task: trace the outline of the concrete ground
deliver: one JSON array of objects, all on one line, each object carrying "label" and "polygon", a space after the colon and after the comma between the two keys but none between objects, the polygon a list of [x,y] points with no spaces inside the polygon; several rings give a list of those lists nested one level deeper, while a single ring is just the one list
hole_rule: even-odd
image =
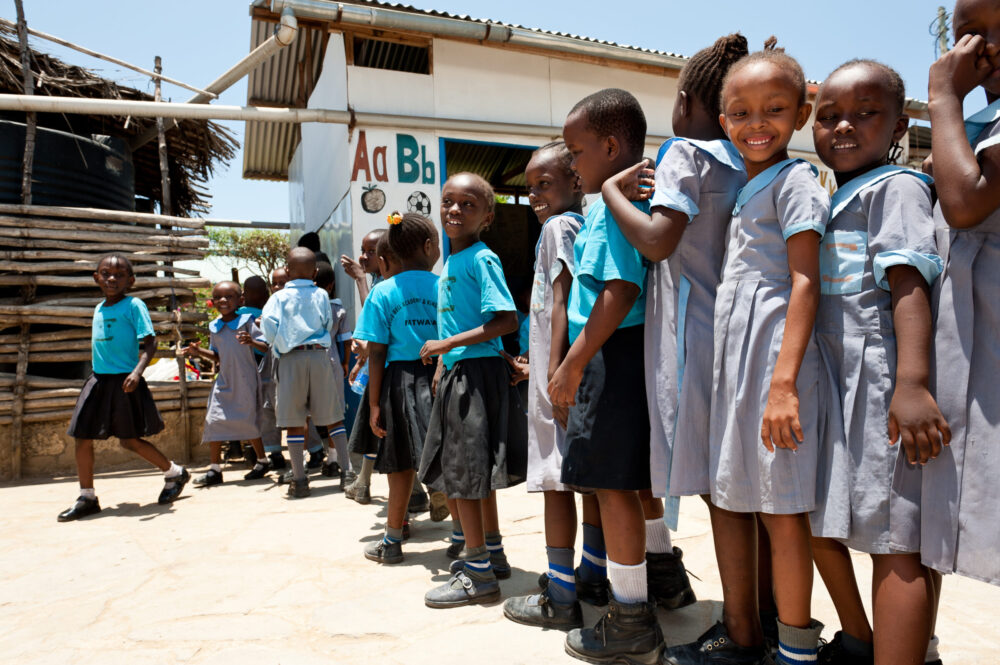
[{"label": "concrete ground", "polygon": [[[24,664],[209,663],[269,664],[354,663],[577,663],[563,652],[564,634],[528,628],[504,620],[500,603],[447,610],[426,609],[422,594],[447,578],[444,550],[451,522],[431,523],[425,515],[414,521],[403,565],[380,566],[362,558],[362,546],[381,535],[387,489],[383,478],[375,478],[372,503],[364,507],[344,499],[335,480],[314,476],[312,498],[292,501],[272,482],[243,482],[243,468],[227,469],[225,485],[207,490],[188,488],[174,505],[162,507],[154,503],[162,483],[158,473],[127,471],[100,475],[96,483],[104,512],[77,523],[61,524],[54,518],[78,496],[74,478],[0,487],[0,662]],[[946,577],[938,626],[943,660],[948,665],[1000,663],[1000,589],[967,579]],[[698,500],[684,500],[675,544],[683,548],[699,603],[682,610],[659,615],[668,644],[691,641],[721,614],[721,594],[705,506]],[[505,547],[515,573],[501,585],[505,596],[534,592],[538,573],[545,567],[541,498],[516,487],[501,494],[500,505]],[[838,619],[818,578],[814,593],[814,615],[827,625],[823,637],[831,638]],[[854,557],[864,589],[869,585],[871,567],[866,555]],[[587,622],[597,620],[597,610],[584,606]]]}]

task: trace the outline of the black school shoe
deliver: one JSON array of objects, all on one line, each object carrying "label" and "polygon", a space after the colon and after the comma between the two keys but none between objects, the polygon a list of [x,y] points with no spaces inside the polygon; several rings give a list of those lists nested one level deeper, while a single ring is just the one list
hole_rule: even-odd
[{"label": "black school shoe", "polygon": [[364,553],[365,558],[369,560],[384,564],[395,564],[400,563],[405,559],[401,547],[401,542],[391,543],[386,543],[384,539],[381,539],[376,542],[370,544],[365,548]]},{"label": "black school shoe", "polygon": [[209,469],[207,473],[195,479],[193,484],[197,487],[210,487],[220,485],[223,483],[223,475],[221,471],[217,471],[213,469]]},{"label": "black school shoe", "polygon": [[322,450],[318,450],[309,454],[309,458],[306,464],[306,469],[313,470],[321,467],[325,458],[324,452]]},{"label": "black school shoe", "polygon": [[461,570],[453,575],[446,583],[429,591],[425,595],[425,606],[442,609],[468,605],[488,603],[499,599],[501,594],[497,580],[493,575],[480,579],[474,579]]},{"label": "black school shoe", "polygon": [[568,604],[555,603],[549,596],[546,589],[539,594],[510,598],[503,604],[503,611],[506,618],[516,623],[543,628],[552,628],[562,630],[569,630],[583,627],[582,609],[578,601]]},{"label": "black school shoe", "polygon": [[674,546],[672,553],[646,553],[648,587],[650,596],[661,606],[668,610],[672,610],[687,606],[696,602],[696,597],[691,587],[689,579],[682,561],[682,550]]},{"label": "black school shoe", "polygon": [[608,609],[593,628],[573,629],[567,636],[565,644],[566,653],[578,659],[593,663],[613,663],[622,662],[649,665],[656,664],[664,647],[664,639],[656,617],[656,606],[655,602],[621,603],[611,597],[609,601]]},{"label": "black school shoe", "polygon": [[310,497],[311,493],[309,486],[308,478],[307,477],[300,480],[292,479],[289,483],[287,493],[287,497],[294,499]]},{"label": "black school shoe", "polygon": [[165,484],[158,498],[158,504],[163,505],[172,503],[181,493],[185,485],[190,479],[190,473],[186,467],[182,467],[182,471],[179,475],[165,479]]},{"label": "black school shoe", "polygon": [[765,646],[749,647],[740,646],[730,640],[723,622],[717,622],[694,642],[667,648],[663,653],[660,661],[660,665],[775,665]]},{"label": "black school shoe", "polygon": [[340,476],[341,472],[341,467],[335,460],[330,462],[325,462],[321,468],[321,476],[328,477],[334,478]]},{"label": "black school shoe", "polygon": [[243,446],[243,454],[244,462],[248,469],[252,469],[257,463],[259,458],[252,445],[247,444]]},{"label": "black school shoe", "polygon": [[[577,597],[580,602],[584,602],[594,606],[607,606],[609,598],[609,585],[607,579],[605,578],[598,582],[586,582],[582,580],[579,573],[580,569],[576,567],[575,572],[575,577]],[[548,589],[549,579],[547,573],[542,573],[539,578],[538,585],[542,590]]]},{"label": "black school shoe", "polygon": [[265,461],[258,462],[248,473],[244,474],[244,480],[255,480],[264,478],[268,473],[270,469],[265,457]]},{"label": "black school shoe", "polygon": [[276,470],[281,470],[285,468],[287,463],[283,455],[280,451],[275,451],[268,454],[270,462],[271,469]]},{"label": "black school shoe", "polygon": [[833,639],[825,644],[821,642],[817,656],[817,665],[874,665],[874,656],[873,651],[869,654],[862,655],[849,652],[844,646],[843,641],[844,635],[842,631],[836,631]]},{"label": "black school shoe", "polygon": [[65,522],[74,521],[101,512],[101,508],[97,498],[88,498],[81,495],[70,508],[60,513],[56,519],[60,522]]}]

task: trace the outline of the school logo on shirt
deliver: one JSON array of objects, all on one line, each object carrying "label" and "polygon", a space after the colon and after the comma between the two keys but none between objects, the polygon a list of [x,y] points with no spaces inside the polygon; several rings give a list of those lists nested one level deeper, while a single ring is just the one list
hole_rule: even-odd
[{"label": "school logo on shirt", "polygon": [[95,339],[94,341],[106,342],[113,341],[114,337],[111,330],[117,320],[116,318],[104,318],[104,329],[105,327],[104,337],[100,337]]}]

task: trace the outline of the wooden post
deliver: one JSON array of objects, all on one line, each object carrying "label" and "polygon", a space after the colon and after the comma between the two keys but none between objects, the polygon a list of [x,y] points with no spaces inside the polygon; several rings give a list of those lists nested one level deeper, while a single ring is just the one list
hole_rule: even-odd
[{"label": "wooden post", "polygon": [[[157,116],[156,123],[158,138],[158,145],[159,161],[161,172],[161,214],[172,215],[171,208],[170,181],[164,122],[163,118]],[[159,77],[154,80],[155,87],[154,102],[161,102],[161,81]],[[160,56],[156,56],[154,72],[158,75],[162,72],[162,62]]]}]

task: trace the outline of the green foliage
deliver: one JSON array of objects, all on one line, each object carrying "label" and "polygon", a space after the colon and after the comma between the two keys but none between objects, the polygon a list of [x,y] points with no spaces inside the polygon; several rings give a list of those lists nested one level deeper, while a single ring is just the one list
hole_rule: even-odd
[{"label": "green foliage", "polygon": [[240,230],[229,228],[209,228],[208,233],[210,244],[207,256],[223,260],[238,267],[245,267],[254,273],[269,281],[270,273],[276,268],[283,265],[290,247],[287,233],[269,230]]}]

